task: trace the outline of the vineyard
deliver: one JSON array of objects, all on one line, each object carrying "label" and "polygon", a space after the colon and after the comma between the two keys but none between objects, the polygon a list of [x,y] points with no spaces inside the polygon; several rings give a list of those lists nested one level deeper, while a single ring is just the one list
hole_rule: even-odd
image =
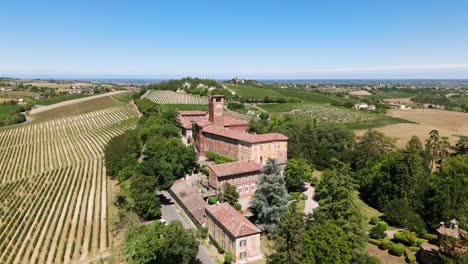
[{"label": "vineyard", "polygon": [[202,97],[189,94],[185,93],[179,93],[171,91],[161,90],[150,90],[145,93],[142,97],[150,100],[158,104],[208,104],[207,98]]},{"label": "vineyard", "polygon": [[111,138],[135,126],[136,112],[129,106],[123,105],[78,115],[42,122],[22,124],[0,129],[0,263],[65,263],[85,261],[91,258],[99,259],[107,256],[110,245],[108,215],[108,189],[110,185],[106,176],[103,154],[104,147]]},{"label": "vineyard", "polygon": [[355,110],[319,104],[299,103],[297,104],[268,104],[258,105],[262,109],[272,113],[283,115],[294,115],[313,118],[320,122],[328,122],[344,124],[351,129],[358,129],[382,126],[397,123],[413,123],[403,119],[391,117],[386,115],[359,110]]}]

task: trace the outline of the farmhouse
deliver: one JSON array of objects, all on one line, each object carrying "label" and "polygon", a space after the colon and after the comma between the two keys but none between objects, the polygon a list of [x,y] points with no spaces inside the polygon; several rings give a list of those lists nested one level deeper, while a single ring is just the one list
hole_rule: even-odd
[{"label": "farmhouse", "polygon": [[258,180],[258,175],[262,169],[262,166],[258,163],[253,161],[247,160],[239,161],[216,165],[209,165],[209,185],[211,190],[216,193],[220,192],[222,190],[225,183],[229,183],[236,186],[238,192],[241,198],[242,197],[252,196],[255,192]]},{"label": "farmhouse", "polygon": [[360,104],[356,104],[355,103],[354,108],[359,110],[364,109],[368,109],[368,104],[366,103],[358,103]]},{"label": "farmhouse", "polygon": [[192,222],[198,226],[203,226],[205,223],[204,208],[206,204],[202,197],[191,187],[182,179],[179,179],[174,182],[173,186],[169,189],[169,193],[174,197],[177,203],[181,206]]},{"label": "farmhouse", "polygon": [[252,223],[227,203],[223,203],[215,205],[210,205],[205,207],[205,211],[207,219],[207,225],[209,236],[221,247],[227,251],[232,252],[234,263],[244,263],[257,260],[263,258],[260,248],[260,236],[261,230],[259,229]]},{"label": "farmhouse", "polygon": [[[179,120],[183,126],[182,134],[186,136],[191,136],[194,144],[198,152],[202,155],[209,151],[241,160],[252,160],[264,165],[269,158],[277,159],[280,164],[285,164],[287,160],[287,143],[288,137],[280,133],[252,134],[245,132],[248,126],[247,122],[227,117],[224,116],[224,96],[220,95],[214,95],[209,97],[209,112],[207,116],[199,116],[189,115],[185,112],[179,112]],[[189,142],[192,139],[188,138]]]}]

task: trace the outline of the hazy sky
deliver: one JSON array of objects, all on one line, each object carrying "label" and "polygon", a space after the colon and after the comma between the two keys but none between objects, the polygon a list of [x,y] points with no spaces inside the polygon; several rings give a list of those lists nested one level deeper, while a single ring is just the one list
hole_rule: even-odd
[{"label": "hazy sky", "polygon": [[237,76],[247,78],[468,78],[468,1],[373,0],[369,1],[349,0],[271,1],[226,1],[222,0],[210,1],[168,1],[98,1],[42,1],[0,0],[0,76],[37,77],[102,77],[171,78],[191,75],[200,77],[225,78]]}]

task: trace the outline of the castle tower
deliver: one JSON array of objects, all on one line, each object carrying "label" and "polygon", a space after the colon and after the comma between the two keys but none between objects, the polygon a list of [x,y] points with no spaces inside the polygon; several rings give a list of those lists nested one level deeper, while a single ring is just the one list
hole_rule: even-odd
[{"label": "castle tower", "polygon": [[224,96],[222,95],[210,95],[209,98],[209,121],[213,123],[215,126],[219,126],[224,127]]}]

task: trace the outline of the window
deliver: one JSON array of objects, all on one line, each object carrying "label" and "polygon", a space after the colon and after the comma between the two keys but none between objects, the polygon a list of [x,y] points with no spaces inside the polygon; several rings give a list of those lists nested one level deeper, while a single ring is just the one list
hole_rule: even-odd
[{"label": "window", "polygon": [[238,192],[241,193],[242,193],[242,189],[243,191],[242,187],[240,187]]},{"label": "window", "polygon": [[245,240],[240,240],[240,247],[245,247],[246,245],[246,240],[244,239]]},{"label": "window", "polygon": [[225,249],[225,241],[223,239],[221,243],[223,249],[224,247]]},{"label": "window", "polygon": [[241,252],[239,256],[240,259],[245,259],[246,257],[246,252]]},{"label": "window", "polygon": [[232,249],[234,246],[234,240],[232,239],[230,239],[230,245]]},{"label": "window", "polygon": [[245,186],[244,188],[244,192],[248,192],[249,190],[249,186]]},{"label": "window", "polygon": [[255,189],[255,184],[252,184],[250,189],[252,190],[250,191],[254,191]]},{"label": "window", "polygon": [[[225,236],[225,232],[223,230],[222,235],[223,239]],[[223,242],[224,242],[224,241],[223,240]]]}]

